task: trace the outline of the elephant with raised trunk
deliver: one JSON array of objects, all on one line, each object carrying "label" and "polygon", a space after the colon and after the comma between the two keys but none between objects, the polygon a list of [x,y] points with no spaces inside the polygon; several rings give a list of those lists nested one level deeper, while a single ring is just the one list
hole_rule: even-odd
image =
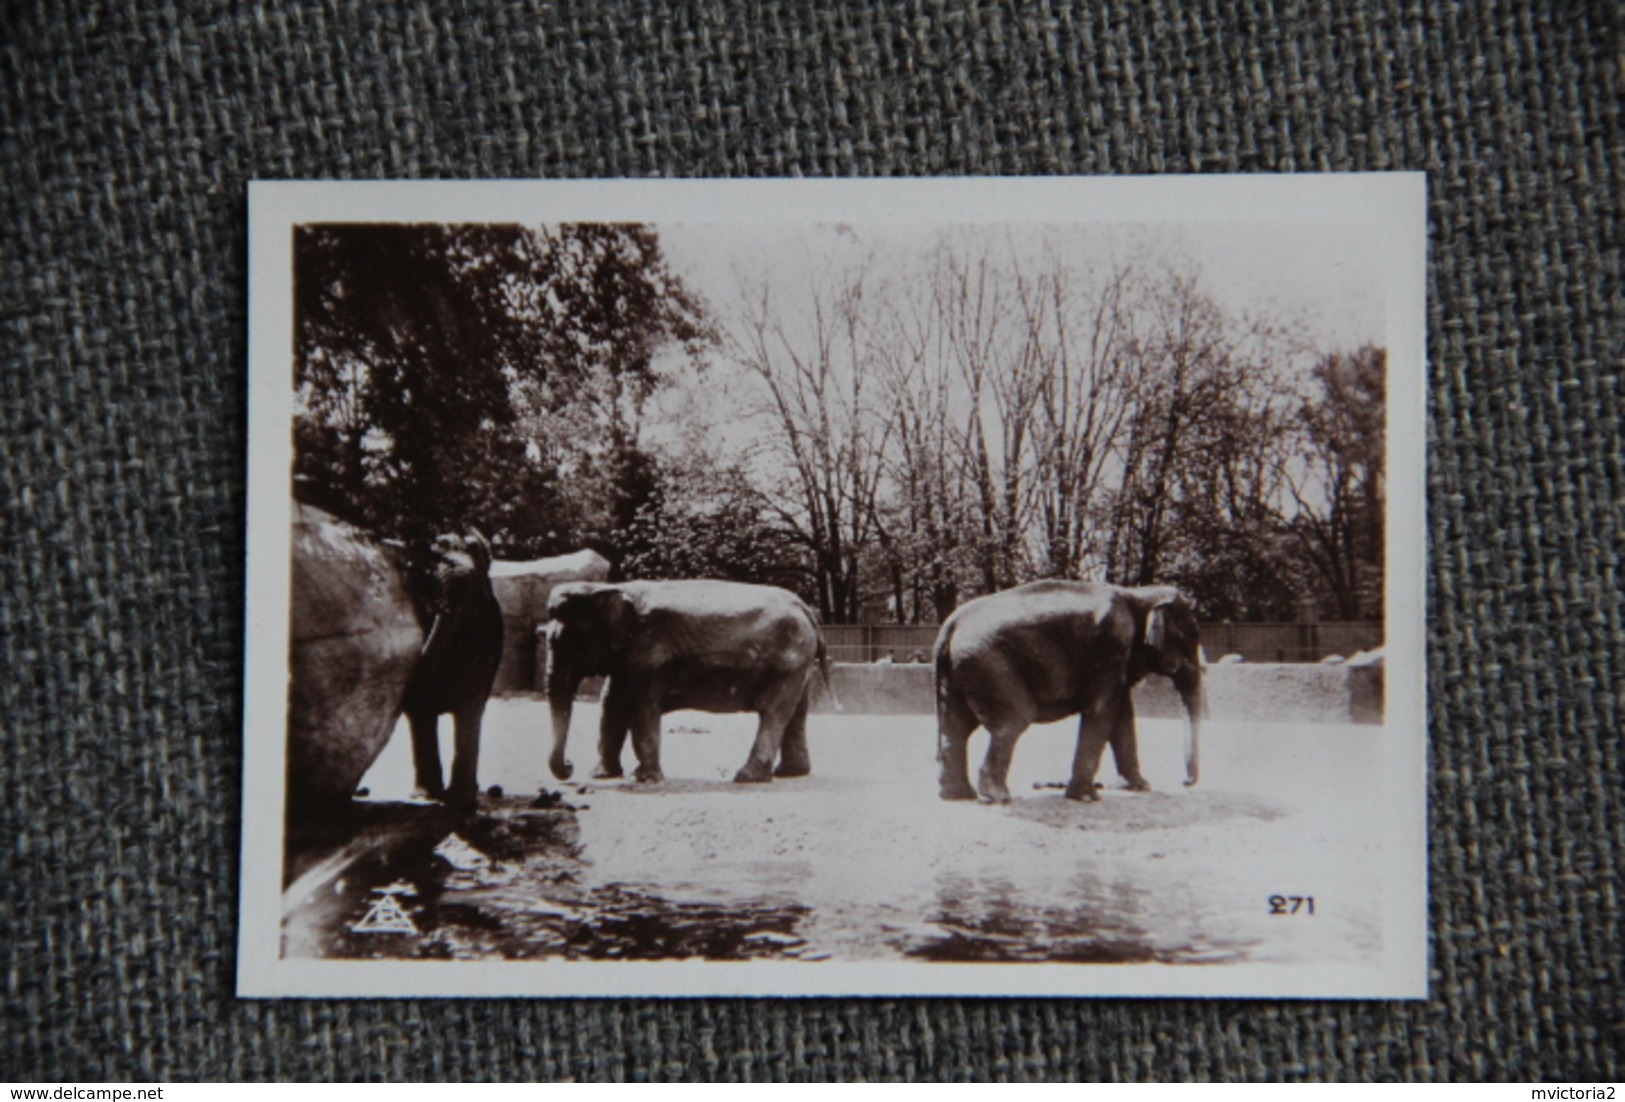
[{"label": "elephant with raised trunk", "polygon": [[387,745],[403,710],[410,719],[418,789],[435,798],[447,798],[436,735],[436,716],[449,711],[457,723],[450,799],[463,806],[474,804],[481,720],[503,645],[502,621],[489,583],[490,554],[481,536],[444,536],[414,553],[385,543],[312,505],[298,504],[292,528],[287,759],[287,812],[291,823],[317,822],[348,807],[357,784]]},{"label": "elephant with raised trunk", "polygon": [[[1187,712],[1186,786],[1197,783],[1202,673],[1199,629],[1191,604],[1172,586],[1124,588],[1099,583],[1040,581],[973,600],[957,609],[941,627],[934,649],[942,798],[1009,802],[1008,774],[1015,743],[1029,725],[1079,715],[1078,740],[1066,796],[1076,800],[1098,800],[1094,779],[1104,747],[1110,742],[1119,772],[1132,789],[1150,788],[1139,769],[1131,688],[1151,672],[1171,677]],[[989,729],[991,742],[975,788],[968,777],[967,742],[978,725]]]},{"label": "elephant with raised trunk", "polygon": [[[401,708],[409,721],[417,789],[425,795],[468,809],[477,804],[477,771],[483,717],[502,655],[504,639],[503,617],[490,583],[491,553],[485,540],[475,532],[465,536],[440,536],[434,543],[428,561],[415,572],[419,590],[417,606],[426,637],[418,661],[406,685]],[[438,716],[449,712],[454,719],[454,755],[449,789],[444,783],[438,737]]]},{"label": "elephant with raised trunk", "polygon": [[570,583],[557,587],[549,600],[548,677],[554,739],[549,768],[558,779],[569,779],[573,769],[565,754],[575,695],[583,678],[604,675],[598,765],[592,776],[606,778],[622,776],[621,754],[628,732],[632,735],[639,782],[661,781],[660,732],[662,714],[682,709],[757,713],[760,722],[753,747],[735,781],[762,782],[810,773],[806,720],[815,666],[829,682],[826,648],[812,611],[794,594],[775,587],[707,580],[625,582],[618,584]]}]

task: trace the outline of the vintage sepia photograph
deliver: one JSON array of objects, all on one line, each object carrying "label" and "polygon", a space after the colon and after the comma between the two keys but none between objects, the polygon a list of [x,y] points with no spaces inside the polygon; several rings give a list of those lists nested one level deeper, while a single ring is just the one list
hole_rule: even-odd
[{"label": "vintage sepia photograph", "polygon": [[976,995],[1417,998],[1427,996],[1423,456],[1425,193],[1421,174],[1081,179],[255,183],[250,190],[250,499],[240,991],[243,995]]}]

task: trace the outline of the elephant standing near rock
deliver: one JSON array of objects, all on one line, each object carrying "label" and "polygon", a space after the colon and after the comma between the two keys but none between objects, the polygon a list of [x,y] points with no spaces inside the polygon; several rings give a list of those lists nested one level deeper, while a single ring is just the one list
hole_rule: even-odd
[{"label": "elephant standing near rock", "polygon": [[406,553],[313,506],[300,503],[293,517],[286,784],[289,821],[316,822],[347,806],[358,783],[386,746],[403,711],[410,717],[419,790],[438,799],[446,796],[439,756],[435,717],[449,711],[458,723],[451,793],[454,802],[469,806],[475,801],[480,724],[502,646],[502,622],[489,582],[490,553],[481,537],[441,537],[414,566]]},{"label": "elephant standing near rock", "polygon": [[[485,540],[476,533],[466,537],[441,536],[433,544],[431,568],[421,575],[426,591],[417,605],[426,636],[420,656],[407,683],[401,705],[410,725],[416,786],[423,795],[469,809],[477,803],[477,772],[483,716],[502,656],[504,636],[503,618],[490,582],[491,552]],[[454,754],[450,787],[445,786],[438,741],[438,716],[450,713],[454,722]]]},{"label": "elephant standing near rock", "polygon": [[[1035,582],[971,601],[957,609],[941,627],[934,649],[942,798],[1010,802],[1007,778],[1015,743],[1029,725],[1079,715],[1078,739],[1066,797],[1077,800],[1099,799],[1093,782],[1105,744],[1111,744],[1119,772],[1134,790],[1150,788],[1139,768],[1131,689],[1150,672],[1171,677],[1187,713],[1186,786],[1197,783],[1202,671],[1199,630],[1191,604],[1172,586],[1123,588],[1105,584],[1055,580]],[[967,759],[968,738],[979,725],[988,728],[992,739],[975,788],[969,781]]]},{"label": "elephant standing near rock", "polygon": [[286,757],[286,793],[289,822],[316,822],[348,804],[359,781],[389,741],[399,715],[401,696],[421,653],[424,636],[396,550],[313,505],[296,504],[291,531],[290,634]]},{"label": "elephant standing near rock", "polygon": [[781,588],[710,580],[624,582],[619,584],[567,583],[555,589],[549,601],[548,686],[554,732],[550,768],[558,779],[570,778],[573,769],[565,754],[574,698],[583,678],[604,675],[598,765],[593,775],[602,779],[622,776],[621,754],[628,732],[632,735],[639,782],[661,781],[660,717],[671,710],[694,709],[718,713],[755,712],[760,720],[752,751],[734,781],[758,782],[810,773],[806,721],[815,666],[829,685],[827,651],[812,611],[795,595]]}]

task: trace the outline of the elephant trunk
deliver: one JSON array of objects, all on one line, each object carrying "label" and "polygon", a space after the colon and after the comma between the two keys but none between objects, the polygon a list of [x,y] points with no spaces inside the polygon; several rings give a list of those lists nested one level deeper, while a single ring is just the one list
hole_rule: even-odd
[{"label": "elephant trunk", "polygon": [[573,772],[573,766],[565,755],[569,729],[572,716],[573,693],[564,699],[550,699],[553,736],[552,748],[549,763],[551,772],[558,780],[568,780]]},{"label": "elephant trunk", "polygon": [[574,700],[583,677],[559,666],[556,654],[551,654],[549,664],[547,686],[551,716],[553,740],[549,764],[551,772],[558,780],[568,780],[574,768],[565,756]]},{"label": "elephant trunk", "polygon": [[1199,778],[1199,735],[1203,710],[1202,677],[1200,669],[1196,668],[1185,672],[1174,679],[1186,713],[1186,736],[1185,751],[1187,776],[1183,783],[1187,786],[1195,785]]}]

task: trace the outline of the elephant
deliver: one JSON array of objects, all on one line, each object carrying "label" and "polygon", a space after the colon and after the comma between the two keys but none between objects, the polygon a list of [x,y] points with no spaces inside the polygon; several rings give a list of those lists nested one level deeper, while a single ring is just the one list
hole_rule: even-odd
[{"label": "elephant", "polygon": [[577,582],[557,586],[549,600],[547,691],[551,706],[553,743],[549,764],[555,778],[567,780],[574,769],[565,754],[575,695],[584,677],[605,676],[598,764],[592,775],[601,779],[622,776],[621,753],[629,730],[638,764],[634,776],[640,782],[661,782],[660,729],[662,714],[686,708],[722,713],[755,712],[760,720],[752,750],[733,780],[744,784],[807,775],[811,769],[805,727],[815,666],[830,684],[827,650],[812,610],[792,593],[777,587],[712,580],[675,580],[605,584]]},{"label": "elephant", "polygon": [[[934,648],[936,704],[939,733],[940,797],[949,800],[980,798],[989,803],[1009,803],[1007,778],[1015,743],[1029,725],[1079,715],[1078,739],[1066,797],[1079,801],[1099,799],[1094,780],[1104,746],[1110,742],[1119,772],[1132,790],[1150,789],[1139,769],[1131,689],[1150,672],[1171,677],[1186,710],[1186,786],[1197,784],[1203,662],[1197,622],[1190,602],[1173,586],[1126,588],[1100,583],[1052,580],[1035,582],[972,600],[956,610],[941,627]],[[979,725],[988,728],[992,740],[974,789],[967,774],[968,738]]]},{"label": "elephant", "polygon": [[492,588],[503,614],[506,632],[503,657],[497,673],[496,691],[544,689],[538,681],[539,668],[545,661],[545,650],[537,646],[544,638],[547,602],[553,588],[567,581],[607,581],[610,575],[610,562],[592,549],[582,549],[571,553],[527,561],[494,561],[491,570]]},{"label": "elephant", "polygon": [[[475,532],[465,537],[441,536],[434,541],[428,562],[412,574],[419,585],[415,603],[426,638],[403,693],[401,709],[408,719],[411,734],[416,788],[424,795],[464,809],[477,805],[477,772],[483,716],[503,652],[504,622],[490,582],[491,552],[485,540]],[[438,740],[438,716],[451,713],[455,724],[453,765],[449,789],[444,783]]]}]

